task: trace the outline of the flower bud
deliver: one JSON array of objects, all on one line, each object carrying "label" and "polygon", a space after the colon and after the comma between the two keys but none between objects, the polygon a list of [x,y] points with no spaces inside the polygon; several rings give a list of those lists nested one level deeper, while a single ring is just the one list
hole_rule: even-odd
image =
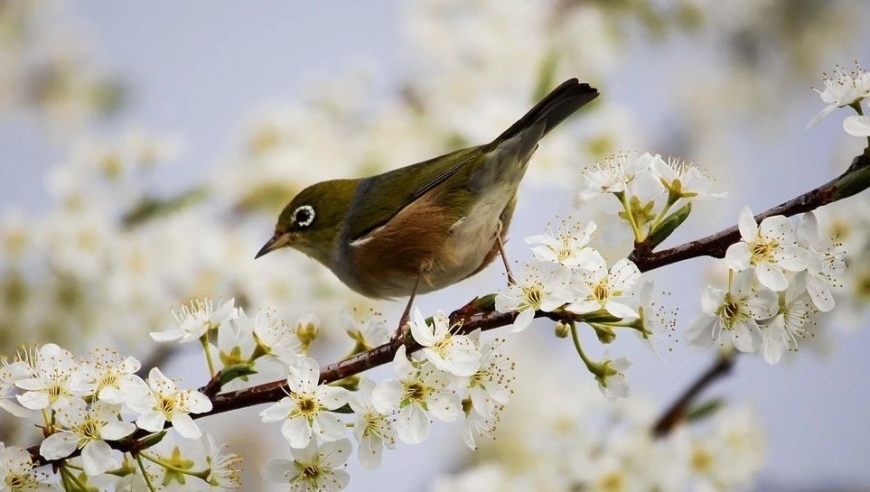
[{"label": "flower bud", "polygon": [[570,331],[570,325],[566,323],[562,322],[557,322],[555,326],[555,333],[556,337],[561,338],[565,338],[569,335]]}]

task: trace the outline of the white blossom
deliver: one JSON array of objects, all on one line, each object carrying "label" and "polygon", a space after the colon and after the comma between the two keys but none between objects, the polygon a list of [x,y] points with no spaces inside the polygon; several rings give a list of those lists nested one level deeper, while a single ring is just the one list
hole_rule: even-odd
[{"label": "white blossom", "polygon": [[811,314],[811,306],[803,282],[793,282],[785,292],[779,294],[779,308],[776,316],[761,326],[763,355],[768,364],[778,364],[784,350],[797,350],[797,337],[803,337],[805,333],[804,326]]},{"label": "white blossom", "polygon": [[463,407],[469,407],[465,412],[465,417],[461,433],[462,438],[465,444],[472,450],[477,450],[477,442],[480,437],[486,437],[493,440],[496,427],[497,415],[494,411],[490,416],[485,416],[473,410],[470,399],[463,400],[463,401]]},{"label": "white blossom", "polygon": [[217,446],[214,441],[213,437],[209,434],[204,435],[206,450],[206,461],[209,467],[209,472],[205,479],[205,481],[214,492],[227,492],[239,489],[242,485],[240,475],[242,458],[238,455],[234,453],[224,453],[225,446]]},{"label": "white blossom", "polygon": [[689,200],[711,198],[722,198],[726,194],[711,194],[712,182],[697,166],[678,159],[670,159],[666,162],[657,155],[650,167],[652,173],[668,191],[673,198]]},{"label": "white blossom", "polygon": [[56,489],[45,482],[46,477],[44,473],[37,472],[31,456],[27,450],[20,447],[12,446],[7,447],[4,443],[0,441],[0,491],[19,492],[42,492]]},{"label": "white blossom", "polygon": [[348,399],[347,389],[319,384],[320,370],[316,361],[308,357],[301,357],[289,366],[289,374],[287,378],[287,384],[290,390],[289,395],[262,411],[260,416],[264,422],[272,422],[283,421],[281,431],[293,449],[306,448],[313,435],[327,441],[333,441],[343,438],[346,434],[345,423],[329,410],[334,410],[346,404]]},{"label": "white blossom", "polygon": [[139,361],[133,357],[121,358],[118,352],[106,349],[97,349],[92,352],[92,357],[81,362],[79,367],[72,377],[70,386],[72,390],[82,394],[95,394],[99,400],[115,405],[120,404],[124,401],[124,396],[120,390],[120,381],[126,374],[134,374],[140,369],[141,365]]},{"label": "white blossom", "polygon": [[393,368],[400,379],[382,381],[372,392],[372,403],[375,409],[382,413],[398,412],[396,426],[399,439],[409,444],[419,443],[428,438],[431,421],[428,413],[443,421],[452,422],[461,414],[462,410],[458,396],[448,388],[450,382],[449,375],[437,369],[429,363],[424,363],[419,367],[415,367],[407,357],[405,346],[400,346],[394,357]]},{"label": "white blossom", "polygon": [[268,355],[273,356],[281,360],[288,361],[302,355],[302,345],[296,334],[295,327],[276,319],[272,313],[261,310],[251,319],[242,309],[238,307],[238,316],[230,323],[243,333],[252,332],[257,346]]},{"label": "white blossom", "polygon": [[44,345],[29,358],[28,362],[32,370],[32,377],[16,380],[15,385],[26,392],[17,396],[19,403],[26,408],[33,410],[41,410],[64,403],[78,394],[70,386],[73,376],[78,368],[78,364],[73,355],[68,351],[55,344],[51,343]]},{"label": "white blossom", "polygon": [[440,311],[433,315],[431,324],[427,323],[420,310],[415,307],[412,320],[409,324],[411,333],[415,341],[423,347],[418,353],[440,370],[462,377],[471,376],[479,369],[481,355],[478,347],[467,335],[457,335],[451,331],[450,321],[447,315]]},{"label": "white blossom", "polygon": [[618,358],[605,360],[601,364],[603,372],[600,376],[596,376],[599,388],[602,393],[607,399],[612,401],[621,398],[626,398],[629,394],[629,387],[625,375],[625,371],[631,366],[631,362],[627,358],[619,357]]},{"label": "white blossom", "polygon": [[715,415],[712,431],[694,438],[690,441],[691,450],[687,460],[694,478],[693,489],[703,491],[740,490],[750,483],[764,464],[765,453],[761,430],[756,419],[747,407],[729,407]]},{"label": "white blossom", "polygon": [[40,455],[49,460],[55,460],[67,457],[80,448],[83,467],[86,474],[90,476],[100,475],[120,466],[122,462],[121,453],[112,449],[106,441],[117,441],[131,434],[137,428],[134,424],[119,420],[117,409],[108,403],[97,401],[90,407],[81,399],[75,397],[56,409],[55,416],[61,430],[50,435],[40,445]]},{"label": "white blossom", "polygon": [[754,274],[747,270],[736,274],[728,291],[708,286],[702,298],[702,308],[704,315],[694,322],[687,333],[687,338],[691,344],[700,347],[710,347],[715,340],[721,341],[724,332],[732,344],[741,352],[755,352],[761,343],[761,335],[758,324],[758,320],[765,320],[774,316],[778,310],[778,294],[764,288],[756,289],[753,284]]},{"label": "white blossom", "polygon": [[357,452],[358,458],[363,468],[371,470],[380,466],[384,447],[391,449],[395,448],[396,438],[393,418],[378,411],[374,406],[372,400],[372,394],[376,386],[374,382],[364,377],[360,380],[358,389],[350,398],[349,403],[357,417],[354,427],[354,436],[359,444]]},{"label": "white blossom", "polygon": [[265,463],[262,469],[262,476],[270,482],[288,484],[291,492],[334,492],[342,489],[347,486],[350,478],[347,472],[342,469],[345,465],[351,450],[350,440],[344,439],[332,442],[328,442],[319,447],[316,440],[311,440],[305,448],[291,448],[294,460],[274,459]]},{"label": "white blossom", "polygon": [[784,291],[788,286],[788,280],[783,271],[798,272],[807,268],[807,258],[806,251],[798,245],[793,224],[789,219],[783,216],[775,216],[764,219],[759,226],[756,222],[751,211],[747,206],[740,211],[738,226],[742,240],[733,244],[727,249],[725,257],[728,268],[739,272],[752,267],[760,283],[773,291]]},{"label": "white blossom", "polygon": [[355,312],[346,309],[342,311],[340,321],[342,326],[346,331],[349,336],[359,344],[361,349],[368,350],[383,344],[389,340],[390,332],[386,320],[382,314],[373,312],[363,319],[359,319]]},{"label": "white blossom", "polygon": [[251,364],[257,344],[254,336],[252,320],[245,314],[242,308],[238,308],[238,316],[233,320],[227,323],[223,323],[217,331],[217,344],[220,362],[224,368],[234,365],[243,364]]},{"label": "white blossom", "polygon": [[638,317],[638,313],[625,303],[631,294],[631,290],[640,278],[640,271],[634,263],[627,259],[621,259],[608,271],[604,259],[600,257],[593,269],[581,272],[575,282],[577,293],[576,299],[567,306],[566,310],[579,314],[591,313],[603,309],[613,316],[621,318]]},{"label": "white blossom", "polygon": [[479,370],[469,378],[467,385],[473,410],[483,417],[489,418],[494,416],[497,407],[507,403],[511,395],[510,386],[513,380],[514,365],[510,358],[503,354],[500,349],[504,339],[497,339],[483,344]]},{"label": "white blossom", "polygon": [[645,281],[639,289],[635,289],[637,294],[638,304],[637,310],[638,314],[637,327],[636,333],[652,351],[658,358],[663,359],[656,347],[655,342],[661,341],[667,330],[673,331],[676,324],[675,316],[671,313],[667,313],[663,310],[661,305],[654,299],[654,281]]},{"label": "white blossom", "polygon": [[590,220],[583,228],[578,222],[571,227],[564,223],[556,235],[552,234],[535,235],[526,238],[525,242],[532,246],[532,251],[536,259],[540,261],[556,263],[569,268],[589,268],[595,263],[595,250],[587,245],[598,226]]},{"label": "white blossom", "polygon": [[22,379],[29,378],[32,374],[32,369],[26,362],[18,360],[8,364],[5,360],[0,363],[0,408],[19,418],[28,418],[32,411],[20,405],[15,397],[15,393],[17,389],[16,382]]},{"label": "white blossom", "polygon": [[495,309],[499,312],[519,311],[513,325],[513,332],[521,331],[528,327],[531,323],[537,310],[552,311],[563,305],[571,299],[571,295],[568,285],[570,274],[568,270],[561,268],[551,268],[545,272],[538,268],[528,267],[523,275],[496,296],[495,303]]},{"label": "white blossom", "polygon": [[170,421],[177,432],[183,437],[190,439],[197,439],[202,435],[200,430],[189,414],[203,413],[212,410],[212,402],[203,394],[197,391],[179,389],[176,383],[164,375],[157,367],[151,369],[146,382],[134,375],[127,375],[121,379],[120,388],[125,397],[125,403],[133,411],[137,413],[136,424],[139,428],[151,432],[157,432],[163,430],[166,421]]},{"label": "white blossom", "polygon": [[639,156],[632,154],[620,154],[606,159],[602,162],[597,162],[595,168],[584,171],[584,185],[578,195],[578,199],[586,201],[605,193],[619,194],[627,192],[628,186],[639,172],[649,169],[651,164],[655,158],[650,153],[645,153]]},{"label": "white blossom", "polygon": [[823,91],[818,91],[823,102],[827,104],[808,124],[807,128],[814,127],[825,117],[836,109],[858,103],[870,94],[870,75],[866,71],[859,67],[855,71],[847,73],[842,67],[837,66],[832,76],[824,73],[823,83],[826,85]]},{"label": "white blossom", "polygon": [[182,306],[180,311],[173,310],[173,315],[178,323],[178,327],[160,332],[151,332],[152,340],[159,342],[178,341],[182,343],[197,340],[211,329],[216,329],[225,322],[235,318],[238,310],[234,307],[234,299],[230,299],[215,310],[210,298],[196,299],[187,304]]},{"label": "white blossom", "polygon": [[831,240],[819,240],[817,220],[813,212],[807,212],[801,217],[797,231],[797,239],[800,245],[806,249],[807,253],[806,288],[816,308],[824,312],[830,311],[834,306],[835,302],[831,287],[840,286],[846,268],[845,255],[842,245]]}]

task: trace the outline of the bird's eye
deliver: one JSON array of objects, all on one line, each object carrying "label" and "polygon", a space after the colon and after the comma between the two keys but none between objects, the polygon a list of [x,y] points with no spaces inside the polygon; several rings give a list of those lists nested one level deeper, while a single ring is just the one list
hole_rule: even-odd
[{"label": "bird's eye", "polygon": [[313,223],[315,216],[314,208],[308,205],[304,205],[296,208],[293,214],[293,220],[294,224],[301,228],[304,228],[309,226]]}]

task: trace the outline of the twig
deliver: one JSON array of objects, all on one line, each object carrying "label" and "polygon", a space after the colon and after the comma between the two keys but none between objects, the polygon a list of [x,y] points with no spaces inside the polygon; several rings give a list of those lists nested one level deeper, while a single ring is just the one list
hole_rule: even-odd
[{"label": "twig", "polygon": [[[870,165],[870,157],[863,154],[854,158],[851,167],[840,176],[818,187],[755,216],[756,223],[768,217],[778,215],[791,216],[809,211],[853,195],[867,189],[870,183],[863,179],[858,183],[852,182],[852,178],[866,178],[866,171]],[[675,247],[657,252],[648,251],[643,244],[637,244],[629,257],[641,271],[649,271],[664,266],[700,256],[723,258],[728,247],[740,239],[738,227],[734,226],[698,240],[688,242]],[[855,189],[845,189],[852,185]]]},{"label": "twig", "polygon": [[684,420],[691,410],[691,406],[702,391],[717,380],[729,374],[735,363],[735,352],[728,352],[720,355],[713,364],[703,373],[677,398],[657,420],[652,429],[653,435],[657,438],[665,437]]}]

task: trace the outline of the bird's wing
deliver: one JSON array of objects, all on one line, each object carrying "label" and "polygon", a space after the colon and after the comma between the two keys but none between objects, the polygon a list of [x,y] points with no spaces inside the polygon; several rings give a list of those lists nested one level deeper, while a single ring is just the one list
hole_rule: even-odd
[{"label": "bird's wing", "polygon": [[351,207],[352,213],[349,219],[349,229],[346,238],[352,242],[360,239],[384,225],[404,208],[427,193],[445,182],[482,156],[479,146],[460,150],[432,159],[362,180]]}]

